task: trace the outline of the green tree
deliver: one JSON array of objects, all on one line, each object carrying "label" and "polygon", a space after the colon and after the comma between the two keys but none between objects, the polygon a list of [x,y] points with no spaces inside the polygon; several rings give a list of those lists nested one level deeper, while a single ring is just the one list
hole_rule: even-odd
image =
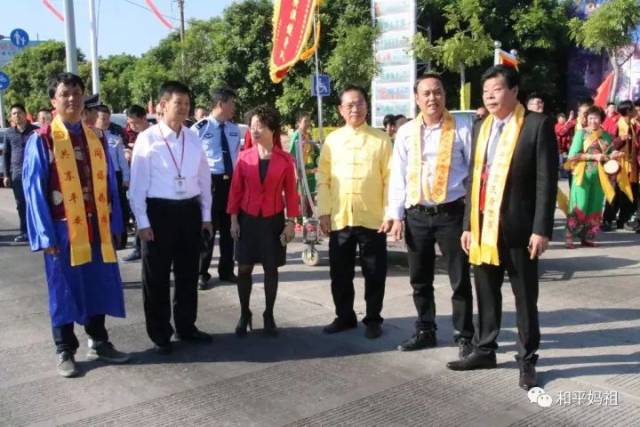
[{"label": "green tree", "polygon": [[[51,106],[47,90],[49,80],[56,75],[65,70],[65,47],[62,42],[54,41],[47,41],[35,46],[27,48],[16,55],[4,70],[11,78],[11,85],[6,92],[5,101],[7,105],[17,102],[24,103],[29,112],[35,112],[40,108]],[[83,55],[78,50],[78,60],[81,64],[84,59]]]},{"label": "green tree", "polygon": [[414,51],[417,59],[428,61],[434,61],[441,67],[453,72],[460,71],[460,82],[461,88],[465,83],[465,68],[479,65],[486,59],[491,57],[493,41],[485,28],[482,17],[485,11],[480,0],[456,0],[443,7],[443,14],[446,20],[443,34],[434,43],[422,33],[418,33],[414,41]]},{"label": "green tree", "polygon": [[635,45],[634,34],[640,23],[640,7],[637,0],[610,0],[600,5],[585,21],[574,17],[569,23],[571,36],[578,45],[598,53],[606,53],[613,71],[612,89],[609,96],[609,101],[614,101],[622,65],[626,63],[635,52]]}]

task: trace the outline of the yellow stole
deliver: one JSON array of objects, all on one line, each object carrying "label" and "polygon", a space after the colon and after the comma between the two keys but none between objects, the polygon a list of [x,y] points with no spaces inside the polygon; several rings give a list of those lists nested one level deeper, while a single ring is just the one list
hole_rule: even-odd
[{"label": "yellow stole", "polygon": [[[52,122],[53,153],[56,168],[58,173],[69,234],[71,266],[78,266],[92,261],[91,244],[89,238],[87,218],[82,190],[74,152],[69,132],[58,115]],[[108,202],[107,181],[108,177],[106,153],[99,139],[94,132],[83,124],[83,130],[87,141],[92,173],[93,191],[98,219],[98,225],[101,244],[102,258],[105,263],[116,263],[116,258],[111,236],[110,223],[110,208]]]},{"label": "yellow stole", "polygon": [[481,183],[481,177],[484,167],[488,141],[491,131],[493,120],[491,114],[483,121],[477,141],[473,168],[471,202],[471,231],[472,237],[469,258],[470,263],[476,265],[484,264],[500,265],[498,249],[498,236],[501,206],[503,199],[504,191],[512,157],[516,147],[524,120],[525,109],[519,102],[514,112],[514,117],[506,124],[497,144],[495,155],[490,171],[486,187],[485,203],[483,216],[482,229],[480,229],[480,208],[479,204]]},{"label": "yellow stole", "polygon": [[[599,181],[605,195],[606,199],[610,204],[615,195],[615,191],[607,175],[601,162],[597,162],[598,175]],[[574,182],[578,185],[582,184],[586,167],[586,161],[570,160],[567,160],[574,165],[573,168]],[[602,130],[600,129],[591,133],[583,140],[583,151],[585,154],[589,147],[602,136]]]},{"label": "yellow stole", "polygon": [[[407,202],[411,205],[417,205],[421,200],[421,194],[425,200],[438,204],[446,200],[449,173],[453,148],[455,139],[455,121],[452,115],[446,109],[443,114],[443,124],[440,136],[436,161],[435,174],[433,188],[430,188],[427,173],[422,173],[422,130],[423,118],[422,113],[418,114],[413,123],[413,133],[408,152],[407,191]],[[420,190],[422,187],[422,195]]]},{"label": "yellow stole", "polygon": [[630,134],[631,138],[625,145],[624,152],[626,156],[618,160],[620,167],[620,171],[617,177],[618,184],[621,190],[628,196],[629,200],[633,201],[631,186],[631,182],[637,182],[638,178],[638,173],[635,144],[636,140],[636,136],[634,127],[628,124],[622,116],[618,122],[618,136],[622,137]]}]

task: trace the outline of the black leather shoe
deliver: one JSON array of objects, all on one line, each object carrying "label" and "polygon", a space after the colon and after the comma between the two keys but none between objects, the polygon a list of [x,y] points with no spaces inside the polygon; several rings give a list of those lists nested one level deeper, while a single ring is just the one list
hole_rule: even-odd
[{"label": "black leather shoe", "polygon": [[160,345],[161,344],[155,344],[153,348],[153,349],[157,354],[162,355],[167,355],[172,353],[173,349],[172,345],[169,341],[168,343]]},{"label": "black leather shoe", "polygon": [[235,333],[237,337],[243,337],[247,335],[247,329],[252,330],[252,313],[248,312],[247,314],[242,314],[239,320],[235,329]]},{"label": "black leather shoe", "polygon": [[481,369],[493,369],[497,367],[496,358],[495,353],[485,354],[481,354],[473,352],[465,358],[450,362],[446,365],[448,369],[456,371],[461,371]]},{"label": "black leather shoe", "polygon": [[519,379],[519,385],[523,390],[528,390],[538,385],[537,380],[537,375],[535,365],[538,359],[538,355],[533,355],[531,359],[523,360],[516,356],[516,360],[518,363],[520,372]]},{"label": "black leather shoe", "polygon": [[369,339],[374,339],[379,338],[382,334],[382,327],[380,323],[376,322],[371,322],[366,325],[365,337]]},{"label": "black leather shoe", "polygon": [[349,322],[345,322],[336,317],[332,323],[328,325],[323,328],[323,333],[328,334],[332,334],[342,332],[351,329],[357,328],[357,321]]},{"label": "black leather shoe", "polygon": [[460,338],[458,341],[458,356],[461,360],[462,359],[468,356],[472,353],[473,349],[473,346],[470,339],[464,338]]},{"label": "black leather shoe", "polygon": [[609,221],[606,221],[602,223],[601,227],[601,231],[606,232],[616,231],[615,230],[615,228],[613,224]]},{"label": "black leather shoe", "polygon": [[219,279],[220,281],[233,283],[237,283],[237,277],[234,273],[230,273],[229,275],[220,276]]},{"label": "black leather shoe", "polygon": [[198,289],[200,290],[204,290],[208,289],[208,285],[210,278],[210,277],[205,276],[201,276],[198,283]]},{"label": "black leather shoe", "polygon": [[205,344],[213,342],[212,336],[195,328],[194,331],[187,335],[179,334],[176,331],[175,335],[176,339],[180,341],[195,343],[200,343]]},{"label": "black leather shoe", "polygon": [[434,330],[425,330],[423,331],[417,331],[415,335],[401,343],[397,348],[398,351],[413,351],[421,349],[437,347],[437,343],[436,334]]},{"label": "black leather shoe", "polygon": [[278,335],[278,330],[272,313],[268,313],[267,312],[263,313],[263,318],[264,332],[266,335],[274,337]]}]

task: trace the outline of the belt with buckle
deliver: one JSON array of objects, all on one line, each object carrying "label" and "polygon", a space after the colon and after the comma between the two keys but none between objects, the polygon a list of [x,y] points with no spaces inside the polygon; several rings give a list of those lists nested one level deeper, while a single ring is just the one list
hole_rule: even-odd
[{"label": "belt with buckle", "polygon": [[432,206],[416,205],[412,206],[406,210],[410,211],[414,211],[426,214],[427,215],[435,215],[441,213],[450,212],[463,209],[464,207],[464,198],[461,198],[454,201],[447,203]]}]

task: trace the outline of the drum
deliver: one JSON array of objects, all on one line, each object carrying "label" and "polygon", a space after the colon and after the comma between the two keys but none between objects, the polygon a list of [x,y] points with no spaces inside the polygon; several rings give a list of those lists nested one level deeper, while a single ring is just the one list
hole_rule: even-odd
[{"label": "drum", "polygon": [[605,161],[604,168],[605,172],[610,175],[614,175],[618,173],[620,167],[619,163],[615,160],[612,159],[606,162]]}]

